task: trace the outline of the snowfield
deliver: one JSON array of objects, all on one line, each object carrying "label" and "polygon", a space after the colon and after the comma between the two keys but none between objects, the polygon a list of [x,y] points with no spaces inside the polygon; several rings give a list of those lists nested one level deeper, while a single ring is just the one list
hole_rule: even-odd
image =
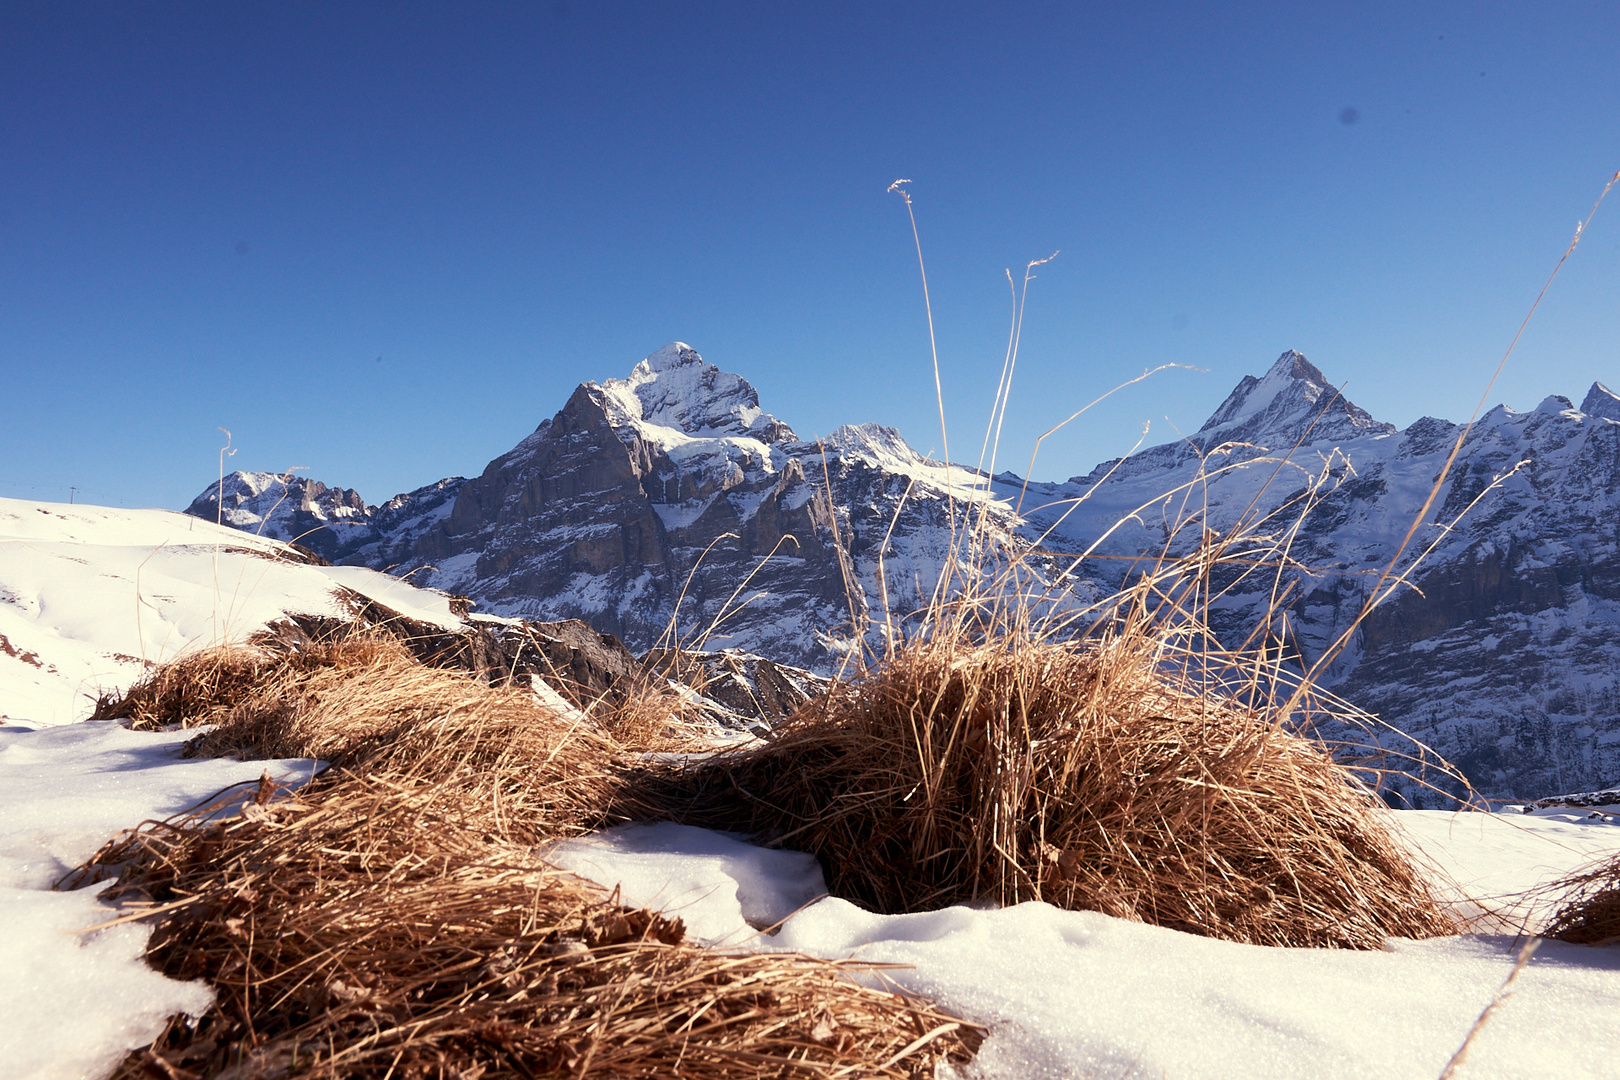
[{"label": "snowfield", "polygon": [[395,578],[360,567],[323,567],[304,564],[285,544],[174,512],[41,503],[0,498],[0,722],[36,727],[68,723],[87,716],[97,694],[131,684],[147,667],[199,647],[243,638],[286,613],[341,615],[346,612],[340,589],[349,589],[417,619],[448,627],[460,626],[445,595],[413,588]]},{"label": "snowfield", "polygon": [[[897,964],[882,976],[992,1030],[977,1059],[960,1075],[997,1080],[1037,1077],[1256,1078],[1437,1077],[1512,968],[1518,943],[1499,923],[1459,938],[1391,943],[1374,953],[1244,946],[1041,904],[882,917],[825,895],[819,868],[810,856],[758,848],[732,837],[676,825],[628,826],[550,848],[551,858],[581,875],[622,890],[627,901],[677,912],[700,940],[722,947],[792,951]],[[51,892],[52,884],[122,828],[173,814],[234,785],[251,785],[265,770],[294,782],[310,776],[315,762],[183,761],[180,747],[193,733],[138,734],[108,722],[84,723],[96,694],[123,688],[151,664],[218,641],[237,639],[286,612],[340,614],[344,588],[442,626],[457,624],[446,597],[364,570],[292,562],[284,545],[176,514],[0,500],[0,942],[0,1079],[104,1077],[128,1049],[150,1040],[170,1013],[207,1008],[209,988],[167,980],[143,965],[144,927],[128,923],[94,929],[117,916],[88,890]],[[1620,1069],[1620,946],[1542,945],[1473,1045],[1461,1078],[1612,1080]],[[1523,913],[1522,893],[1620,848],[1618,818],[1586,809],[1556,808],[1527,813],[1389,812],[1416,851],[1453,878],[1450,896]]]}]

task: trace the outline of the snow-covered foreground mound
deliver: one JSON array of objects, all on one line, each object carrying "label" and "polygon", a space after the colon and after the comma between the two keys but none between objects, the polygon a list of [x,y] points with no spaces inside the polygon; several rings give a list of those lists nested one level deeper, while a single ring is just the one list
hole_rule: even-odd
[{"label": "snow-covered foreground mound", "polygon": [[[818,899],[820,874],[809,856],[764,850],[713,832],[666,824],[626,827],[554,847],[554,858],[580,875],[622,888],[626,902],[678,912],[706,942],[905,965],[885,977],[993,1030],[967,1075],[985,1078],[1073,1077],[1264,1078],[1437,1077],[1512,967],[1518,943],[1504,934],[1390,943],[1382,953],[1271,948],[1236,944],[1033,902],[995,911],[958,907],[915,915],[878,916],[835,898]],[[1612,1079],[1620,1043],[1620,949],[1544,943],[1470,1051],[1467,1078]],[[1507,819],[1495,815],[1407,812],[1398,816],[1423,849],[1446,860],[1466,879],[1533,884],[1584,862],[1589,853],[1620,850],[1620,826],[1574,824],[1579,813]]]},{"label": "snow-covered foreground mound", "polygon": [[[584,876],[623,888],[627,901],[677,911],[707,943],[901,963],[885,977],[993,1030],[968,1074],[978,1077],[1435,1077],[1512,967],[1514,942],[1505,934],[1393,943],[1381,953],[1247,947],[1040,904],[883,917],[825,897],[819,869],[809,856],[760,849],[716,833],[664,825],[630,827],[556,847],[555,857]],[[170,1013],[207,1008],[209,988],[165,980],[142,964],[145,929],[128,923],[81,934],[117,915],[86,890],[52,894],[51,884],[120,829],[180,811],[233,784],[251,784],[265,770],[297,781],[313,763],[180,760],[185,733],[134,733],[110,723],[72,723],[89,713],[88,694],[123,688],[152,662],[248,632],[285,612],[338,613],[343,586],[421,619],[455,625],[445,597],[361,569],[313,567],[287,560],[285,547],[176,514],[0,501],[0,716],[24,722],[0,725],[0,987],[0,1078],[105,1076],[127,1049],[149,1041]],[[1612,1078],[1620,1039],[1620,949],[1545,944],[1471,1049],[1466,1077]],[[1514,895],[1620,848],[1620,827],[1582,810],[1548,810],[1529,815],[1391,813],[1415,846],[1454,876],[1467,897]]]},{"label": "snow-covered foreground mound", "polygon": [[149,666],[201,646],[240,639],[288,612],[321,615],[343,614],[342,589],[352,590],[420,620],[447,626],[459,626],[444,595],[416,589],[384,574],[358,567],[325,567],[303,564],[285,544],[163,510],[129,510],[0,499],[0,721],[36,727],[73,722],[88,715],[98,693],[129,685]]},{"label": "snow-covered foreground mound", "polygon": [[34,730],[0,724],[0,984],[6,988],[0,1019],[0,1078],[91,1078],[107,1074],[131,1047],[148,1044],[174,1012],[201,1013],[212,1001],[212,990],[201,983],[182,984],[165,978],[144,964],[148,928],[132,922],[84,933],[116,917],[116,912],[94,899],[104,884],[67,892],[48,891],[64,872],[78,865],[115,834],[144,820],[168,818],[237,783],[250,787],[266,771],[288,784],[307,780],[314,762],[180,760],[181,744],[197,732],[135,733],[107,721]]},{"label": "snow-covered foreground mound", "polygon": [[285,545],[167,511],[114,509],[0,499],[0,921],[0,984],[6,992],[0,1015],[0,1077],[96,1077],[109,1071],[130,1047],[150,1041],[173,1012],[204,1010],[213,997],[207,986],[168,981],[143,963],[147,928],[129,923],[81,935],[117,914],[94,899],[100,887],[51,893],[51,885],[123,828],[178,813],[235,784],[252,784],[266,771],[290,783],[309,776],[313,762],[183,761],[180,745],[197,732],[133,733],[113,723],[74,723],[90,714],[96,694],[124,689],[152,665],[202,646],[243,638],[284,613],[342,614],[346,588],[423,620],[454,627],[447,599],[363,568],[306,566]]}]

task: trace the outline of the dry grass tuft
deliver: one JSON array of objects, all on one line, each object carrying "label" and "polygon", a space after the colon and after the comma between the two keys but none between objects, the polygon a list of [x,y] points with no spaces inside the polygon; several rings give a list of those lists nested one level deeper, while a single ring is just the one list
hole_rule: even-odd
[{"label": "dry grass tuft", "polygon": [[230,715],[239,705],[262,694],[267,678],[281,682],[303,678],[323,669],[346,667],[368,659],[391,645],[387,638],[360,633],[298,651],[272,649],[254,645],[224,645],[206,648],[153,668],[122,696],[101,696],[90,720],[123,719],[134,730],[148,731],[216,724]]},{"label": "dry grass tuft", "polygon": [[260,798],[241,817],[150,824],[104,847],[71,884],[117,875],[104,895],[155,928],[147,954],[156,967],[176,979],[205,979],[217,989],[217,1005],[197,1022],[177,1017],[149,1048],[130,1054],[118,1076],[305,1077],[582,1077],[933,1076],[937,1062],[969,1058],[982,1034],[919,1002],[851,981],[870,967],[783,955],[735,955],[687,946],[679,920],[621,906],[599,889],[544,865],[528,847],[493,842],[445,811],[445,802],[431,786],[354,776],[318,782],[291,800]]},{"label": "dry grass tuft", "polygon": [[863,675],[842,683],[766,743],[680,766],[652,767],[639,789],[653,813],[816,853],[833,892],[883,912],[919,911],[954,902],[1039,900],[1237,941],[1283,946],[1378,947],[1390,936],[1429,937],[1458,930],[1382,822],[1383,805],[1319,743],[1290,733],[1275,717],[1207,685],[1193,690],[1167,659],[1164,639],[1139,629],[1076,644],[1004,630],[970,633],[960,623],[899,647]]},{"label": "dry grass tuft", "polygon": [[1564,901],[1539,936],[1580,944],[1599,945],[1620,941],[1620,856],[1546,886],[1546,892],[1564,895]]},{"label": "dry grass tuft", "polygon": [[620,781],[614,742],[581,716],[570,719],[521,688],[488,686],[469,673],[424,667],[398,642],[379,640],[340,663],[308,668],[292,662],[267,672],[255,694],[245,699],[187,747],[187,756],[233,756],[246,759],[317,758],[346,773],[379,776],[403,785],[429,785],[441,801],[454,800],[463,815],[503,838],[524,842],[585,831],[606,823]]},{"label": "dry grass tuft", "polygon": [[426,667],[396,637],[360,629],[352,634],[291,649],[268,642],[212,648],[157,668],[104,712],[130,718],[136,728],[215,726],[186,745],[187,757],[310,758],[323,760],[339,772],[384,777],[403,785],[431,787],[440,801],[494,835],[524,844],[559,835],[574,835],[620,819],[610,817],[625,770],[616,762],[622,749],[592,721],[578,713],[569,715],[516,686],[490,686],[470,672]]},{"label": "dry grass tuft", "polygon": [[612,699],[603,698],[589,704],[588,710],[624,751],[632,753],[702,751],[712,740],[700,707],[689,696],[681,694],[668,679],[654,672],[644,671],[620,682]]}]

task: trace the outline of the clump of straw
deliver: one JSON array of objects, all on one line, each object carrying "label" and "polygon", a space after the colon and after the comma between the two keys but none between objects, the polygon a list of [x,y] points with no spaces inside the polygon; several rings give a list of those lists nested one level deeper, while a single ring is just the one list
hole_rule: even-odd
[{"label": "clump of straw", "polygon": [[171,978],[209,980],[219,998],[202,1019],[176,1018],[153,1044],[128,1056],[117,1076],[452,1077],[687,1077],[827,1076],[932,1077],[939,1062],[966,1060],[982,1034],[914,1000],[855,982],[864,966],[783,955],[735,955],[690,947],[678,919],[624,907],[600,889],[545,866],[528,847],[494,842],[449,814],[433,788],[369,776],[320,781],[289,801],[264,787],[244,815],[219,822],[204,811],[184,821],[149,824],[108,844],[69,885],[116,874],[104,896],[124,906],[120,920],[142,919],[156,927],[147,954]]},{"label": "clump of straw", "polygon": [[[489,686],[470,673],[426,668],[401,643],[385,638],[320,647],[261,670],[257,687],[216,720],[217,726],[187,745],[187,756],[231,756],[245,759],[316,758],[345,773],[386,777],[399,784],[431,786],[439,798],[501,837],[523,842],[584,831],[606,824],[621,772],[614,742],[579,713],[571,718],[521,688]],[[295,657],[321,654],[328,663],[312,664]]]},{"label": "clump of straw", "polygon": [[122,719],[134,730],[148,731],[206,725],[220,722],[240,704],[263,693],[267,678],[282,682],[303,677],[325,668],[344,667],[367,660],[391,644],[385,637],[360,633],[347,635],[300,650],[271,649],[257,645],[223,645],[206,648],[154,667],[124,694],[101,696],[90,719]]},{"label": "clump of straw", "polygon": [[1321,748],[1230,698],[1178,689],[1140,639],[1090,646],[1000,638],[978,641],[947,637],[901,647],[874,670],[837,686],[816,708],[760,747],[725,753],[654,778],[644,788],[669,816],[812,852],[821,859],[832,892],[883,912],[917,911],[955,902],[1041,900],[1246,943],[1373,948],[1392,936],[1425,937],[1456,931],[1379,819],[1380,807],[1363,786]]},{"label": "clump of straw", "polygon": [[1620,857],[1615,857],[1548,885],[1546,891],[1564,895],[1564,901],[1539,936],[1580,944],[1599,945],[1620,941]]}]

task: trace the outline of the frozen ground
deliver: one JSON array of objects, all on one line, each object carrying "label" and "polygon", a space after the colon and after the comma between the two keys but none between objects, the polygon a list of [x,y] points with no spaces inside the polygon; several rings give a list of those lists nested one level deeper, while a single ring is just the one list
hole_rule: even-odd
[{"label": "frozen ground", "polygon": [[[904,965],[884,976],[992,1029],[968,1076],[1009,1080],[1033,1077],[1436,1077],[1512,966],[1515,941],[1500,931],[1427,942],[1396,941],[1376,953],[1248,947],[1033,903],[1002,910],[951,909],[909,916],[878,916],[825,896],[818,866],[806,855],[762,850],[721,834],[666,825],[629,827],[555,847],[553,856],[586,877],[623,888],[627,900],[677,911],[701,939],[721,946],[798,951]],[[334,585],[352,587],[417,616],[449,620],[443,597],[391,581],[264,558],[276,545],[167,513],[0,502],[0,670],[0,715],[19,722],[0,724],[0,1079],[102,1077],[129,1047],[148,1041],[171,1012],[206,1008],[208,988],[164,980],[141,963],[146,931],[129,923],[92,930],[117,915],[86,891],[51,893],[50,885],[120,829],[171,814],[265,771],[303,777],[312,762],[182,761],[184,733],[136,734],[110,723],[77,723],[89,710],[88,692],[122,687],[152,661],[250,629],[286,611],[335,610]],[[1473,1048],[1462,1078],[1613,1080],[1620,1043],[1620,948],[1543,944]],[[1456,894],[1505,904],[1525,890],[1620,848],[1620,828],[1605,814],[1561,807],[1528,814],[1390,812],[1413,846],[1456,879]]]}]

